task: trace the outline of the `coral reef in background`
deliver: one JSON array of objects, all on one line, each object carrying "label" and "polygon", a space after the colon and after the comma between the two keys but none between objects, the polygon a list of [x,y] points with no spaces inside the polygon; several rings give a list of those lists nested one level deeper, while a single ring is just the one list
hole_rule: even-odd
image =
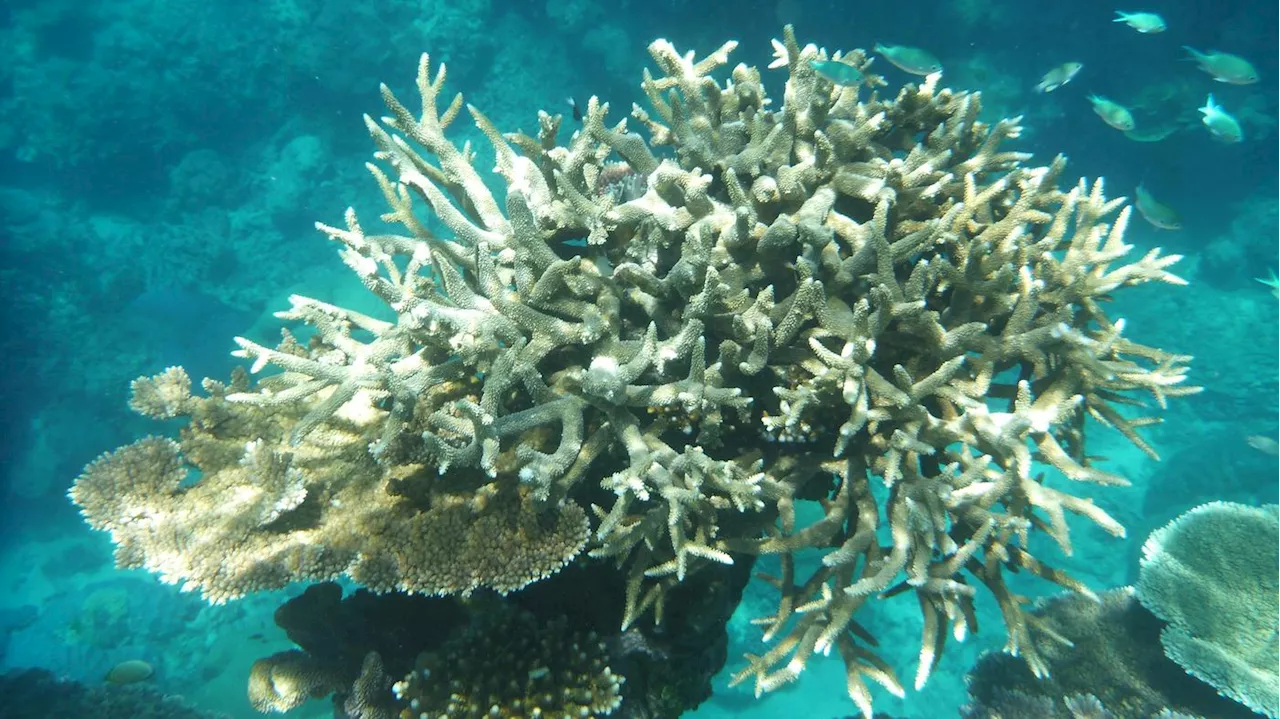
[{"label": "coral reef in background", "polygon": [[1199,275],[1207,282],[1226,288],[1242,288],[1252,278],[1265,274],[1257,268],[1274,268],[1277,262],[1273,239],[1280,230],[1280,209],[1270,193],[1256,193],[1241,199],[1233,205],[1229,227],[1218,236],[1206,240],[1199,261]]},{"label": "coral reef in background", "polygon": [[[581,130],[560,144],[561,117],[540,113],[537,135],[503,135],[478,108],[466,108],[491,145],[503,191],[493,192],[473,163],[474,151],[445,137],[465,103],[442,94],[446,74],[423,57],[417,76],[421,107],[412,110],[384,86],[389,118],[365,118],[380,162],[368,166],[389,207],[376,229],[349,209],[341,226],[321,225],[347,265],[386,307],[379,317],[298,295],[278,317],[310,327],[270,348],[239,337],[240,352],[262,379],[204,380],[200,397],[181,368],[135,381],[133,408],[155,419],[185,418],[180,440],[149,436],[88,465],[70,493],[91,526],[111,532],[120,566],[145,568],[217,602],[296,581],[323,581],[345,574],[373,590],[465,596],[482,589],[515,594],[575,561],[618,565],[627,576],[618,619],[623,630],[670,614],[669,595],[701,574],[767,553],[782,557],[777,610],[759,621],[771,646],[735,677],[768,692],[796,678],[814,652],[837,651],[846,663],[849,697],[870,717],[869,679],[900,695],[902,686],[854,615],[873,596],[913,593],[925,621],[914,685],[924,685],[947,640],[973,631],[978,584],[998,602],[1008,633],[1006,648],[1042,675],[1047,670],[1021,597],[1005,583],[1006,570],[1023,571],[1087,595],[1087,588],[1028,549],[1028,533],[1042,530],[1069,554],[1067,513],[1079,514],[1119,537],[1125,529],[1077,490],[1126,481],[1095,466],[1085,444],[1086,417],[1155,456],[1138,431],[1159,418],[1137,406],[1196,391],[1184,385],[1187,358],[1129,340],[1102,304],[1123,287],[1153,282],[1182,284],[1158,248],[1134,259],[1123,237],[1131,210],[1104,196],[1102,181],[1060,189],[1064,158],[1039,167],[1001,145],[1020,134],[1017,120],[981,123],[979,96],[938,88],[936,76],[882,98],[862,50],[832,57],[862,70],[871,89],[835,86],[812,71],[826,51],[799,44],[788,26],[770,67],[787,73],[781,106],[773,107],[758,69],[739,64],[718,81],[734,42],[700,59],[659,40],[649,47],[658,69],[641,83],[652,107],[631,112],[645,137],[607,119],[609,105],[590,100]],[[825,555],[815,572],[799,577],[795,555],[815,548]],[[798,504],[821,506],[820,519],[798,524]],[[602,177],[634,177],[621,193]]]},{"label": "coral reef in background", "polygon": [[109,683],[91,686],[59,677],[44,669],[16,669],[0,675],[0,706],[6,719],[67,719],[89,717],[96,719],[231,719],[226,715],[200,711],[185,703],[180,697],[168,696],[151,687],[137,684],[122,686]]},{"label": "coral reef in background", "polygon": [[[11,90],[0,97],[0,104],[9,120],[0,136],[0,147],[13,152],[22,162],[43,163],[100,177],[122,162],[147,174],[172,165],[166,161],[139,162],[160,157],[173,159],[193,150],[237,151],[248,134],[267,133],[291,122],[290,92],[304,89],[313,99],[352,96],[365,89],[364,69],[394,60],[387,48],[397,44],[430,45],[454,62],[472,63],[497,44],[484,31],[493,16],[489,0],[386,0],[375,5],[332,2],[304,3],[282,0],[244,6],[211,5],[197,0],[136,0],[90,4],[55,0],[16,8],[0,27],[1,78]],[[332,40],[345,38],[342,53],[360,57],[366,65],[339,62]],[[100,192],[119,183],[80,184],[81,191]],[[376,30],[368,36],[348,32],[351,26]],[[67,89],[66,93],[47,93],[51,84]],[[188,121],[190,116],[200,116],[204,124]]]},{"label": "coral reef in background", "polygon": [[1277,693],[1280,643],[1276,610],[1280,595],[1280,516],[1276,505],[1256,507],[1226,502],[1213,502],[1195,507],[1152,534],[1144,544],[1137,593],[1144,606],[1168,624],[1159,637],[1166,654],[1190,674],[1216,688],[1219,692],[1272,719],[1280,716],[1280,697]]}]

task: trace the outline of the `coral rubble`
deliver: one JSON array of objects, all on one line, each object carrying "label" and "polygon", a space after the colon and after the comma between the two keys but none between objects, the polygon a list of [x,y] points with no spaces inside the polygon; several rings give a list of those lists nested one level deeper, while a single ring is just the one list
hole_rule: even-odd
[{"label": "coral rubble", "polygon": [[[260,380],[205,381],[199,398],[180,369],[135,382],[133,407],[153,417],[187,417],[180,441],[151,436],[88,465],[70,493],[92,526],[112,532],[121,566],[144,567],[218,602],[295,581],[321,581],[345,574],[373,590],[465,596],[481,588],[514,593],[576,561],[615,562],[629,574],[621,624],[662,617],[667,592],[708,566],[766,553],[782,557],[778,609],[760,622],[772,646],[738,675],[767,692],[796,678],[812,654],[836,649],[847,665],[848,693],[871,716],[867,677],[900,694],[900,681],[872,649],[855,613],[870,597],[910,591],[918,598],[925,626],[915,686],[924,684],[950,635],[972,632],[978,584],[996,598],[1008,629],[1007,649],[1044,673],[1022,598],[1005,585],[1005,570],[1024,571],[1071,589],[1088,590],[1028,550],[1028,532],[1042,530],[1070,552],[1066,513],[1080,514],[1119,537],[1125,530],[1078,490],[1125,481],[1096,467],[1085,450],[1086,416],[1155,454],[1137,431],[1158,418],[1128,407],[1187,393],[1184,357],[1129,341],[1103,304],[1116,290],[1151,281],[1182,284],[1158,248],[1134,259],[1124,236],[1131,210],[1104,196],[1102,181],[1059,189],[1065,159],[1038,166],[1002,145],[1020,135],[1018,120],[980,123],[978,95],[940,89],[935,76],[884,98],[861,50],[835,57],[863,72],[866,87],[834,85],[811,69],[827,52],[799,44],[788,27],[770,68],[786,72],[785,93],[775,108],[756,67],[728,66],[731,42],[701,60],[659,40],[649,47],[658,69],[641,83],[652,107],[631,112],[641,136],[592,98],[581,129],[561,144],[561,118],[540,112],[536,134],[502,134],[476,107],[465,108],[491,143],[502,186],[495,192],[474,164],[475,152],[445,137],[465,104],[444,94],[445,72],[422,57],[414,110],[383,86],[389,117],[364,119],[378,149],[371,172],[389,205],[377,230],[351,209],[340,226],[318,225],[339,246],[342,259],[387,309],[379,318],[299,295],[279,317],[311,328],[272,347],[236,339]],[[794,555],[815,547],[826,554],[816,571],[801,577]],[[822,507],[816,522],[798,521],[802,501]],[[1032,462],[1057,470],[1046,480]]]}]

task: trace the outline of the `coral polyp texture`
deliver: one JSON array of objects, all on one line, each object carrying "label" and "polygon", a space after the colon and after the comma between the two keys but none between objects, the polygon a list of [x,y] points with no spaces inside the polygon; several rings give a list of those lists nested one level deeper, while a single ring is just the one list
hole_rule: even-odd
[{"label": "coral polyp texture", "polygon": [[[978,586],[995,596],[1008,630],[1007,648],[1043,671],[1020,596],[1004,583],[1005,569],[1029,572],[1070,589],[1088,590],[1029,551],[1028,533],[1043,530],[1069,553],[1067,513],[1082,515],[1118,537],[1125,529],[1081,492],[1125,480],[1094,465],[1085,451],[1086,420],[1117,431],[1154,457],[1138,430],[1158,419],[1141,408],[1195,390],[1183,384],[1187,358],[1129,340],[1103,305],[1118,289],[1150,282],[1182,284],[1158,248],[1136,257],[1123,238],[1131,211],[1094,181],[1060,189],[1064,157],[1040,166],[1003,145],[1019,136],[1019,121],[981,122],[979,95],[938,88],[936,76],[883,98],[862,50],[834,56],[798,41],[787,27],[770,68],[786,76],[781,104],[767,97],[759,68],[728,65],[732,42],[701,59],[658,40],[649,49],[658,69],[641,82],[651,107],[617,122],[595,98],[564,145],[560,117],[540,112],[536,134],[502,134],[476,107],[464,107],[491,144],[501,187],[491,190],[470,149],[445,137],[465,104],[444,94],[445,71],[422,57],[414,110],[383,86],[389,117],[364,119],[378,149],[370,170],[388,204],[377,229],[351,209],[339,226],[318,225],[385,310],[377,317],[298,295],[279,317],[311,327],[303,341],[288,332],[274,349],[239,337],[239,355],[270,375],[205,383],[201,398],[177,369],[135,382],[133,407],[151,416],[189,418],[179,440],[149,437],[92,462],[71,491],[91,525],[112,532],[121,566],[144,567],[218,601],[300,580],[318,581],[344,574],[373,589],[460,595],[483,588],[511,593],[573,561],[613,561],[629,574],[623,624],[661,619],[665,592],[705,566],[780,556],[778,609],[760,621],[770,647],[737,676],[768,692],[796,678],[814,652],[837,651],[847,665],[849,696],[870,716],[868,678],[901,694],[896,674],[872,650],[854,615],[873,596],[911,591],[918,599],[925,625],[915,685],[924,685],[949,635],[972,631]],[[866,75],[865,87],[838,87],[814,72],[811,60],[851,63]],[[816,569],[803,574],[794,556],[812,548],[824,553]]]},{"label": "coral polyp texture", "polygon": [[541,719],[609,716],[622,704],[621,687],[625,680],[607,666],[607,646],[593,634],[581,635],[571,630],[563,618],[541,625],[528,616],[502,615],[486,618],[440,648],[419,658],[413,672],[394,684],[391,691],[409,707],[400,714],[401,719]]}]

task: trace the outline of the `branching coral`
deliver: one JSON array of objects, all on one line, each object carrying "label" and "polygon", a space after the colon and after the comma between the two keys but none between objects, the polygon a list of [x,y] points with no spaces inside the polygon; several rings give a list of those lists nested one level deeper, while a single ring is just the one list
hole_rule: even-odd
[{"label": "branching coral", "polygon": [[[348,574],[372,588],[449,593],[488,587],[509,592],[560,567],[585,545],[594,559],[616,561],[630,571],[624,623],[662,614],[664,593],[702,567],[755,553],[781,556],[780,606],[762,622],[772,647],[740,674],[767,692],[795,678],[813,653],[837,649],[847,665],[850,697],[871,716],[867,677],[901,693],[895,673],[866,646],[854,613],[874,594],[914,591],[926,622],[916,686],[924,684],[950,632],[959,638],[974,629],[975,582],[996,596],[1010,633],[1007,648],[1043,671],[1019,597],[1004,583],[1003,569],[1024,570],[1074,590],[1083,586],[1029,552],[1027,534],[1043,529],[1069,552],[1066,513],[1081,514],[1117,536],[1125,530],[1073,487],[1125,481],[1094,466],[1084,447],[1085,418],[1116,429],[1152,456],[1137,430],[1156,419],[1118,407],[1184,394],[1185,358],[1129,341],[1101,304],[1117,289],[1153,281],[1181,284],[1158,249],[1134,260],[1123,238],[1130,210],[1104,196],[1102,181],[1058,190],[1064,159],[1039,167],[1001,145],[1020,134],[1017,120],[979,123],[979,96],[939,89],[935,77],[888,98],[829,83],[810,68],[825,52],[799,44],[788,27],[771,66],[787,74],[782,106],[772,109],[758,69],[739,64],[720,82],[733,42],[700,60],[660,40],[649,47],[658,69],[641,83],[652,107],[631,113],[648,137],[607,122],[608,105],[589,101],[582,130],[561,145],[560,118],[540,113],[537,135],[502,135],[476,107],[466,109],[492,144],[504,191],[495,193],[446,133],[465,105],[442,94],[446,74],[423,57],[417,78],[422,105],[413,111],[383,87],[389,118],[365,118],[380,163],[368,166],[391,208],[381,216],[395,231],[369,231],[352,209],[341,226],[320,225],[347,264],[395,317],[387,321],[300,296],[279,316],[315,328],[305,346],[288,334],[276,349],[237,339],[253,370],[278,369],[255,385],[206,383],[208,399],[189,399],[171,374],[135,387],[135,406],[155,416],[191,416],[181,443],[149,438],[90,464],[71,493],[92,525],[113,531],[123,565],[145,566],[221,599],[290,581]],[[796,553],[817,547],[826,555],[814,574],[797,577]],[[441,557],[439,541],[476,547],[461,565]],[[620,159],[644,188],[611,192]],[[818,501],[823,518],[801,527],[795,505]],[[845,55],[877,87],[863,52]],[[1058,471],[1066,482],[1037,475],[1036,459]],[[434,214],[448,233],[434,233],[420,214]],[[203,474],[189,487],[184,462]]]}]

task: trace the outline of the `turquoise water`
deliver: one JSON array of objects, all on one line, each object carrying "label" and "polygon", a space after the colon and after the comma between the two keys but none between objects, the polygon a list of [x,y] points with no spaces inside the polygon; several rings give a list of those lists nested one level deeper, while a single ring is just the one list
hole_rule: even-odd
[{"label": "turquoise water", "polygon": [[[1261,506],[1277,503],[1278,301],[1266,282],[1277,269],[1277,9],[1266,2],[1187,0],[1142,9],[1160,13],[1167,29],[1145,33],[1113,20],[1114,7],[1091,2],[1035,4],[1006,0],[947,0],[934,3],[763,2],[422,0],[209,2],[202,0],[8,0],[0,9],[0,286],[5,309],[0,341],[0,497],[0,670],[42,668],[89,691],[76,708],[43,709],[13,681],[0,696],[0,716],[142,716],[123,706],[152,701],[148,688],[210,713],[256,717],[245,690],[254,661],[296,647],[272,618],[277,607],[306,588],[299,582],[214,606],[147,571],[114,569],[108,534],[88,528],[66,493],[87,462],[151,433],[178,437],[180,421],[156,422],[129,411],[130,381],[181,364],[192,378],[225,378],[249,361],[231,355],[237,336],[273,347],[292,294],[388,317],[386,304],[371,297],[314,223],[340,226],[349,205],[371,226],[386,205],[364,166],[374,152],[361,117],[385,114],[377,83],[385,82],[416,111],[412,72],[422,51],[449,65],[447,97],[460,91],[502,131],[535,133],[539,110],[564,115],[561,142],[577,129],[566,97],[584,108],[592,94],[611,104],[610,126],[647,100],[639,88],[643,69],[656,67],[645,47],[659,37],[702,58],[728,39],[740,42],[719,82],[737,62],[760,66],[773,111],[782,109],[785,70],[764,71],[784,24],[794,24],[800,43],[844,51],[894,43],[928,49],[944,66],[939,86],[982,93],[982,121],[1021,116],[1022,133],[1003,147],[1033,153],[1032,165],[1068,156],[1060,184],[1104,176],[1108,197],[1133,196],[1139,184],[1179,216],[1176,230],[1133,214],[1125,237],[1137,257],[1156,247],[1185,258],[1173,268],[1190,286],[1149,285],[1120,292],[1105,311],[1125,321],[1124,337],[1193,357],[1188,383],[1205,391],[1172,399],[1160,425],[1142,430],[1162,462],[1154,462],[1119,435],[1091,425],[1089,453],[1131,485],[1074,487],[1128,528],[1121,540],[1073,516],[1071,557],[1040,536],[1031,545],[1096,592],[1136,582],[1142,543],[1150,532],[1194,506],[1217,499]],[[899,717],[954,717],[967,702],[965,676],[984,652],[1001,650],[1006,634],[994,602],[979,589],[976,611],[981,631],[961,644],[951,641],[927,686],[912,691],[921,632],[920,606],[906,593],[869,603],[856,614],[908,691],[902,700],[873,686],[875,710]],[[837,717],[856,715],[836,652],[814,658],[798,681],[756,700],[749,681],[731,688],[728,681],[763,644],[752,619],[777,610],[777,592],[754,579],[727,623],[728,656],[684,671],[714,674],[712,695],[688,714],[697,717]],[[1189,60],[1183,46],[1234,53],[1256,67],[1257,82],[1221,82]],[[488,144],[464,110],[448,133],[480,149],[474,165],[494,193],[506,191]],[[1199,112],[1209,94],[1240,123],[1239,143],[1214,138]],[[1127,134],[1104,123],[1086,98],[1101,95],[1129,107],[1136,126]],[[101,686],[110,669],[127,660],[145,660],[154,673],[125,689]],[[1084,66],[1068,83],[1048,94],[1033,89],[1047,71],[1071,60]],[[920,79],[879,58],[871,68],[884,76],[883,98]],[[298,717],[335,717],[333,702],[319,696],[288,713]],[[795,558],[809,572],[820,565],[814,549]],[[1027,582],[1016,591],[1047,596],[1052,586]],[[448,225],[423,213],[425,225],[447,235]],[[777,557],[765,557],[756,569],[777,572]],[[173,706],[155,716],[186,716]]]}]

